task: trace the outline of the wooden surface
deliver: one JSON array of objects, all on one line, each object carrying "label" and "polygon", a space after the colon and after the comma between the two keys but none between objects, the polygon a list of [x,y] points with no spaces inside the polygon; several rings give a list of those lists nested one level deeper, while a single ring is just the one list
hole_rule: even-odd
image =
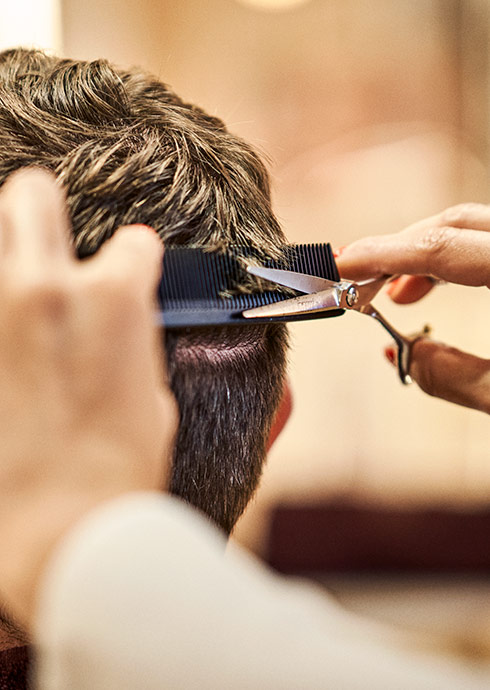
[{"label": "wooden surface", "polygon": [[428,509],[418,511],[357,505],[346,503],[320,503],[316,505],[285,505],[276,509],[272,516],[266,560],[277,570],[287,573],[376,572],[401,572],[444,573],[449,572],[490,573],[490,551],[488,547],[490,530],[490,509],[465,511]]}]

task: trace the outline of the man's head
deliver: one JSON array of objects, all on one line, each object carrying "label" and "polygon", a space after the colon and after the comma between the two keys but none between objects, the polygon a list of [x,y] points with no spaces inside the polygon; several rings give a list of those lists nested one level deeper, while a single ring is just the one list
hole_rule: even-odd
[{"label": "man's head", "polygon": [[[284,239],[271,208],[267,173],[258,157],[248,144],[227,132],[222,122],[180,99],[162,83],[138,71],[116,70],[103,61],[89,63],[61,60],[34,51],[18,50],[0,54],[0,184],[17,168],[34,165],[53,170],[66,190],[76,249],[81,257],[89,256],[123,224],[144,223],[156,229],[165,243],[223,248],[231,244],[252,246],[264,255],[275,255]],[[269,433],[284,385],[286,334],[284,325],[267,325],[167,332],[166,345],[171,384],[179,405],[181,421],[174,458],[170,490],[199,508],[229,533],[255,490],[264,460]]]}]

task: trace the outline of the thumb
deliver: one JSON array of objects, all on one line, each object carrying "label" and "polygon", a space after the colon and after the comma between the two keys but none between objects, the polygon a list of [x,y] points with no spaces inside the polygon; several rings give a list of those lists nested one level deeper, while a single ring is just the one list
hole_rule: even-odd
[{"label": "thumb", "polygon": [[485,412],[490,414],[490,360],[483,359],[429,339],[422,339],[413,345],[410,375],[417,383],[422,390],[430,395],[464,406]]}]

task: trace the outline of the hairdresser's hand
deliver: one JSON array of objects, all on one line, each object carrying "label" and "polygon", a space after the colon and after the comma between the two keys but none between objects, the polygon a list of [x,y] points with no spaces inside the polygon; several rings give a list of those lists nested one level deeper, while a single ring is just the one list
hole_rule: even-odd
[{"label": "hairdresser's hand", "polygon": [[70,232],[62,192],[50,175],[37,169],[14,174],[0,191],[0,595],[21,623],[30,625],[38,582],[53,547],[68,528],[96,504],[128,491],[164,487],[177,423],[176,404],[166,384],[160,341],[154,325],[154,295],[161,268],[162,246],[156,235],[139,227],[121,229],[93,258],[80,262],[73,257],[69,241]]},{"label": "hairdresser's hand", "polygon": [[[398,234],[362,239],[345,248],[337,260],[341,275],[356,280],[390,274],[403,275],[388,288],[391,298],[400,305],[418,300],[433,288],[435,279],[471,286],[490,286],[490,205],[466,204],[454,207],[411,226]],[[490,360],[479,358],[427,339],[415,343],[410,374],[425,392],[449,401],[490,413]]]}]

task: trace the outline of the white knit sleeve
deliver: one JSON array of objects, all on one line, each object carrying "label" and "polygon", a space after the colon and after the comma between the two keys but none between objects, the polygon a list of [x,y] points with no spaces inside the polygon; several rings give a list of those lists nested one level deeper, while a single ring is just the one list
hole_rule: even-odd
[{"label": "white knit sleeve", "polygon": [[415,653],[387,635],[385,629],[343,612],[320,588],[274,575],[258,562],[235,546],[225,552],[223,539],[204,519],[175,499],[153,493],[128,495],[96,510],[73,529],[54,556],[44,578],[38,609],[36,636],[38,649],[37,684],[43,690],[144,690],[162,689],[211,690],[308,690],[312,689],[355,690],[479,690],[490,687],[489,681],[454,665]]}]

